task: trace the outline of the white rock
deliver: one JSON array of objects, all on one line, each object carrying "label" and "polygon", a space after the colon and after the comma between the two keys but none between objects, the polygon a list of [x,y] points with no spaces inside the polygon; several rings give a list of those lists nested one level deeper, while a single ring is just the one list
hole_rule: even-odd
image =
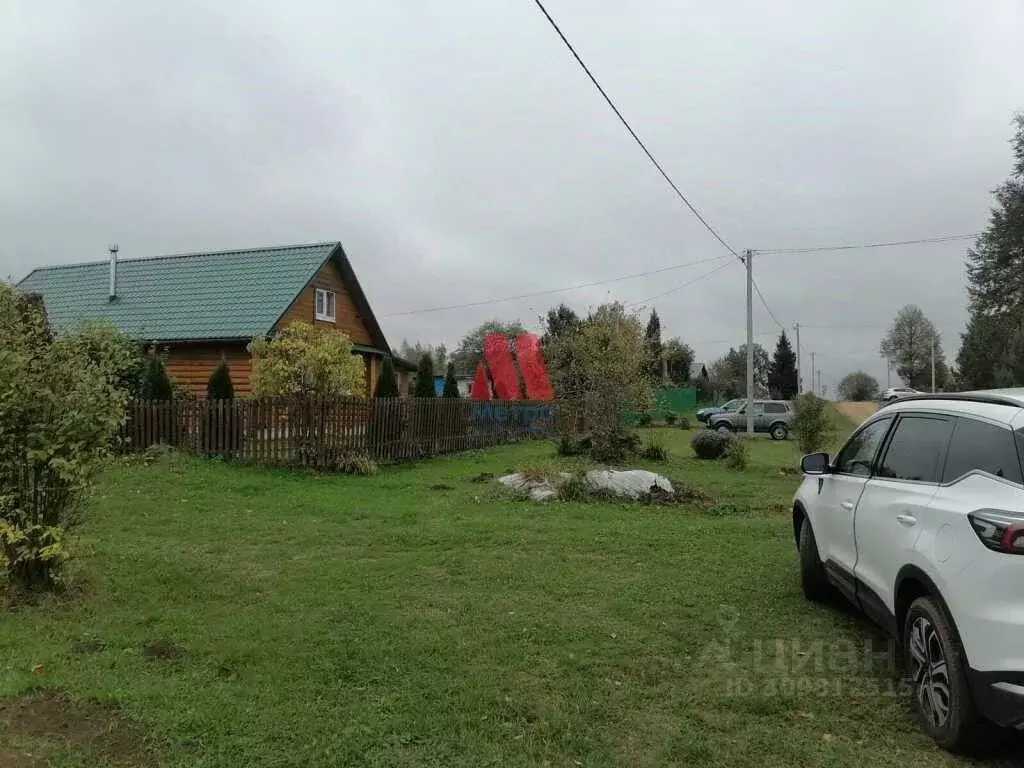
[{"label": "white rock", "polygon": [[532,480],[525,478],[520,472],[498,478],[498,482],[513,490],[538,502],[548,501],[557,498],[558,494],[557,490],[551,482],[544,480]]},{"label": "white rock", "polygon": [[[669,480],[663,476],[644,470],[591,470],[585,474],[585,480],[590,489],[607,491],[617,496],[634,500],[646,497],[654,487],[671,494],[674,490]],[[558,498],[558,490],[552,481],[527,479],[519,472],[498,478],[499,483],[537,502],[549,501]],[[557,482],[563,483],[572,476],[564,472],[559,474]]]},{"label": "white rock", "polygon": [[515,490],[522,490],[527,486],[527,482],[521,473],[515,473],[498,478],[498,482]]},{"label": "white rock", "polygon": [[669,480],[663,476],[644,470],[592,470],[587,472],[585,478],[587,483],[592,489],[609,491],[617,496],[635,499],[639,499],[650,493],[652,487],[656,487],[668,493],[673,493],[674,490]]},{"label": "white rock", "polygon": [[529,496],[532,501],[542,502],[551,500],[557,498],[558,494],[555,488],[554,488],[549,485],[545,486],[537,486],[531,489]]}]

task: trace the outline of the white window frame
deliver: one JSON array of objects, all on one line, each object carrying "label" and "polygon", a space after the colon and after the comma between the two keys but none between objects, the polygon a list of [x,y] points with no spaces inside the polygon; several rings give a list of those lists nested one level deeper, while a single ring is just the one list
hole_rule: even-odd
[{"label": "white window frame", "polygon": [[337,301],[336,292],[325,289],[315,288],[315,303],[314,307],[316,320],[328,322],[336,322],[336,303]]}]

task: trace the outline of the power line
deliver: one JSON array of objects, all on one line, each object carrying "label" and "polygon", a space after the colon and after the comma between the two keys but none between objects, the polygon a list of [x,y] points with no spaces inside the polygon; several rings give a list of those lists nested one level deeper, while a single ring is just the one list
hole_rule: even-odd
[{"label": "power line", "polygon": [[877,329],[888,328],[892,324],[857,324],[809,324],[801,323],[801,327],[814,330],[848,330]]},{"label": "power line", "polygon": [[710,233],[717,239],[720,244],[736,258],[741,257],[708,222],[687,198],[656,159],[625,118],[559,27],[540,0],[534,0],[537,6],[586,74],[623,125],[661,175],[691,212]]},{"label": "power line", "polygon": [[[734,263],[730,260],[708,272],[665,291],[642,300],[627,303],[626,306],[637,306],[642,305],[659,298],[666,296],[711,276]],[[722,259],[727,258],[723,256],[718,258]]]},{"label": "power line", "polygon": [[[736,337],[728,339],[707,340],[705,339],[691,340],[687,338],[683,339],[683,341],[692,346],[699,345],[708,345],[725,344],[736,345]],[[762,332],[754,334],[756,338],[775,338],[775,332]],[[737,346],[742,346],[742,342],[741,344]]]},{"label": "power line", "polygon": [[470,308],[492,304],[565,292],[608,284],[667,272],[711,262],[719,261],[727,257],[718,256],[642,272],[635,273],[608,279],[510,296],[491,298],[457,304],[424,308],[380,315],[384,318],[447,311],[457,309]]},{"label": "power line", "polygon": [[785,329],[784,324],[778,320],[778,319],[767,303],[761,290],[755,279],[752,279],[753,286],[761,302],[774,322],[778,325],[780,329]]},{"label": "power line", "polygon": [[975,239],[983,233],[969,233],[971,234],[950,235],[908,240],[827,246],[804,248],[772,249],[757,249],[758,254],[778,255],[783,254],[797,254],[832,251],[881,248],[908,245],[938,243]]}]

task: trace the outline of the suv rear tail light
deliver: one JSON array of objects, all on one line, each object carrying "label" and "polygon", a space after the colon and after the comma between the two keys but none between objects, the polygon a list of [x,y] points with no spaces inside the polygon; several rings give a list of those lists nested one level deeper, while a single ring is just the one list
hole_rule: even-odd
[{"label": "suv rear tail light", "polygon": [[999,510],[978,510],[967,515],[974,530],[984,545],[990,549],[1001,553],[1024,555],[1024,514]]}]

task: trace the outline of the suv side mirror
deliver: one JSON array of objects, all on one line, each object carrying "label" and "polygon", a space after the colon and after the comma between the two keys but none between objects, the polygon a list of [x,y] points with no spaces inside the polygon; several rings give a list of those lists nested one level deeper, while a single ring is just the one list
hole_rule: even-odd
[{"label": "suv side mirror", "polygon": [[807,454],[802,458],[801,465],[801,469],[804,474],[815,475],[826,474],[830,472],[830,458],[828,453],[823,452]]}]

